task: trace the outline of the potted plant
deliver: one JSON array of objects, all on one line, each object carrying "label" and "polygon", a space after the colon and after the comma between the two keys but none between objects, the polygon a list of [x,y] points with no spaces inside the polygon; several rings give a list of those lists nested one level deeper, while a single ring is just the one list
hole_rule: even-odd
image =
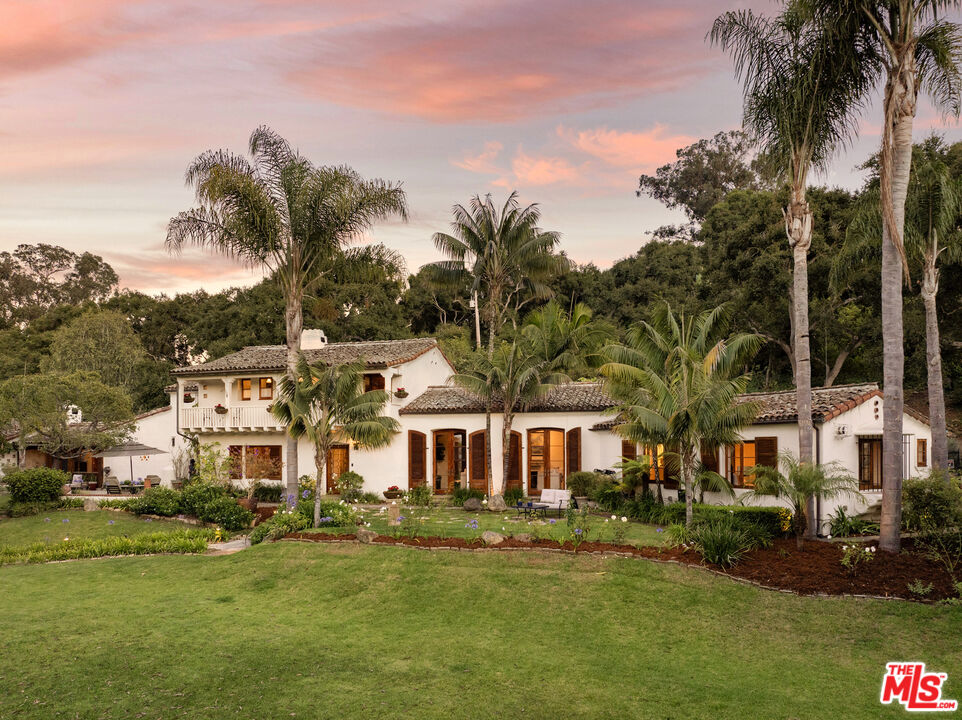
[{"label": "potted plant", "polygon": [[214,406],[214,411],[218,414],[226,414],[228,410],[226,407],[219,403]]},{"label": "potted plant", "polygon": [[189,404],[194,402],[194,397],[191,393],[187,392],[189,393],[185,393],[183,397],[183,401],[185,404]]},{"label": "potted plant", "polygon": [[404,387],[400,387],[394,392],[396,398],[401,399],[408,397],[409,394]]},{"label": "potted plant", "polygon": [[396,485],[391,485],[387,490],[382,493],[386,499],[395,499],[399,498],[403,495],[403,491]]}]

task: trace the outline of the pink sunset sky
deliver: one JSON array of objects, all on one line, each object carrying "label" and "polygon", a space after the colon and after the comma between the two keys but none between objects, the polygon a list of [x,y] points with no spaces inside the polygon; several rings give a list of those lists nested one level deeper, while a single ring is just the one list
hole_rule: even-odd
[{"label": "pink sunset sky", "polygon": [[[574,260],[606,266],[637,251],[653,228],[682,218],[651,199],[635,197],[638,176],[672,160],[677,147],[740,125],[741,97],[727,57],[704,41],[714,17],[724,10],[749,6],[773,13],[775,3],[710,0],[397,0],[393,2],[313,0],[154,1],[150,0],[5,0],[0,7],[0,251],[39,241],[102,254],[120,272],[121,285],[154,293],[252,284],[260,275],[195,249],[173,258],[163,248],[167,220],[194,201],[182,178],[189,160],[207,148],[224,147],[243,152],[251,129],[270,124],[317,164],[350,164],[364,175],[402,181],[410,199],[410,221],[381,223],[370,236],[404,253],[411,271],[438,257],[430,238],[435,231],[448,229],[451,205],[490,191],[498,199],[517,188],[523,202],[541,203],[544,227],[563,233],[562,247]],[[854,169],[879,143],[876,107],[863,119],[861,135],[820,182],[854,188],[863,180]],[[962,138],[957,122],[942,120],[926,102],[920,104],[916,136],[936,128],[954,142]]]}]

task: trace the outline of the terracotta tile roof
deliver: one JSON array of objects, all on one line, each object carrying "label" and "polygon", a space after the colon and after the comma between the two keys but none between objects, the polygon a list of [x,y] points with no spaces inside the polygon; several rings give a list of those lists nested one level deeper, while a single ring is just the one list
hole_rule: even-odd
[{"label": "terracotta tile roof", "polygon": [[[184,384],[184,392],[196,392],[200,389],[198,383],[194,382],[189,382]],[[168,385],[163,389],[167,393],[175,392],[177,388],[176,383]]]},{"label": "terracotta tile roof", "polygon": [[[331,343],[322,348],[303,351],[310,363],[340,364],[363,359],[368,369],[384,368],[410,361],[437,346],[435,338],[415,338],[402,340]],[[202,364],[176,368],[173,375],[194,375],[229,374],[250,371],[282,371],[286,365],[286,346],[282,345],[267,346],[250,346],[220,358]]]},{"label": "terracotta tile roof", "polygon": [[[601,383],[593,382],[578,382],[559,385],[550,389],[546,395],[527,408],[525,412],[598,412],[606,410],[614,406],[614,402],[603,389]],[[400,414],[432,414],[477,413],[484,412],[484,403],[474,395],[460,388],[451,386],[432,386],[400,410]]]}]

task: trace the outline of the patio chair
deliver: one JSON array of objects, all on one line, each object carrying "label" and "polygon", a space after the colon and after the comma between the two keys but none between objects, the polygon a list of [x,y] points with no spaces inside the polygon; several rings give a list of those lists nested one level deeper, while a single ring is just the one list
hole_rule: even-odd
[{"label": "patio chair", "polygon": [[72,479],[70,485],[71,494],[72,493],[85,489],[84,477],[82,473],[77,473],[72,475]]},{"label": "patio chair", "polygon": [[107,477],[104,483],[104,487],[108,495],[121,495],[122,493],[120,483],[116,477]]},{"label": "patio chair", "polygon": [[557,509],[560,518],[562,512],[567,510],[570,499],[570,494],[568,490],[556,489],[543,489],[540,498],[540,504],[546,505],[549,510]]}]

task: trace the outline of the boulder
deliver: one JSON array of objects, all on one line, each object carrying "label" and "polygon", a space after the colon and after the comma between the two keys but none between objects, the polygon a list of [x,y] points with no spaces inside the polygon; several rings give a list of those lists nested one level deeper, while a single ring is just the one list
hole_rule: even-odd
[{"label": "boulder", "polygon": [[493,531],[485,531],[481,537],[482,541],[487,545],[497,545],[501,543],[506,539],[505,536]]},{"label": "boulder", "polygon": [[521,533],[513,535],[513,539],[519,542],[528,543],[532,542],[533,536],[528,533]]},{"label": "boulder", "polygon": [[479,498],[471,497],[466,499],[463,506],[463,509],[468,512],[479,512],[482,508],[482,504]]},{"label": "boulder", "polygon": [[362,543],[371,544],[378,535],[378,533],[364,527],[358,527],[356,531],[356,538]]},{"label": "boulder", "polygon": [[88,512],[92,511],[96,511],[100,510],[100,504],[98,499],[93,497],[85,497],[84,500],[84,511]]},{"label": "boulder", "polygon": [[501,495],[496,494],[490,497],[488,503],[488,510],[495,512],[504,512],[507,508],[505,501]]}]

